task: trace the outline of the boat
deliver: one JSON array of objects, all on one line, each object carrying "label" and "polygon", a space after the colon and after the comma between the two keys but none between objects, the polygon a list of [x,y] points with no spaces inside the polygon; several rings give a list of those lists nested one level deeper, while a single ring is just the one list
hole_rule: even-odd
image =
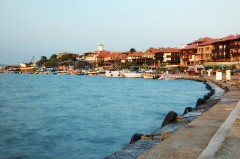
[{"label": "boat", "polygon": [[131,72],[126,71],[128,72],[123,72],[122,75],[123,77],[128,78],[143,78],[143,73],[139,72],[135,72],[129,71]]},{"label": "boat", "polygon": [[144,75],[143,73],[143,78],[148,79],[155,79],[159,78],[159,73],[158,75],[155,71],[151,70],[147,70],[149,71],[145,71]]},{"label": "boat", "polygon": [[90,70],[86,72],[86,75],[92,76],[96,76],[100,73],[94,70]]},{"label": "boat", "polygon": [[163,74],[157,79],[162,80],[176,80],[176,77],[168,74]]},{"label": "boat", "polygon": [[83,72],[79,73],[76,74],[78,75],[85,75],[85,73]]},{"label": "boat", "polygon": [[69,71],[57,71],[57,75],[69,75]]},{"label": "boat", "polygon": [[123,77],[121,71],[113,71],[109,70],[105,72],[105,76],[108,77],[118,78],[122,78]]},{"label": "boat", "polygon": [[84,71],[83,73],[82,70],[72,70],[68,72],[71,74],[69,75],[84,75]]}]

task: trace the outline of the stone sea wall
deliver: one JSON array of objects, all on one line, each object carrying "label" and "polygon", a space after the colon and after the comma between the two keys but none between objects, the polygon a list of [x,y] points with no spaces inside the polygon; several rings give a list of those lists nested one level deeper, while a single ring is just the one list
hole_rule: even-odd
[{"label": "stone sea wall", "polygon": [[[161,142],[164,138],[163,134],[167,132],[170,136],[175,132],[183,127],[195,119],[199,116],[204,112],[207,111],[213,106],[217,103],[227,90],[228,89],[223,86],[217,84],[219,83],[214,84],[211,80],[195,77],[180,77],[183,79],[191,80],[195,80],[199,82],[203,82],[203,83],[209,91],[209,93],[208,93],[202,97],[199,98],[196,102],[196,106],[194,107],[187,107],[184,111],[183,109],[183,114],[173,114],[176,112],[169,112],[162,124],[162,127],[160,127],[155,131],[150,134],[133,134],[133,136],[131,140],[134,140],[133,144],[130,144],[127,146],[118,151],[117,151],[110,155],[105,157],[105,159],[134,159],[138,157],[148,151],[155,146]],[[211,82],[206,82],[209,81]]]}]

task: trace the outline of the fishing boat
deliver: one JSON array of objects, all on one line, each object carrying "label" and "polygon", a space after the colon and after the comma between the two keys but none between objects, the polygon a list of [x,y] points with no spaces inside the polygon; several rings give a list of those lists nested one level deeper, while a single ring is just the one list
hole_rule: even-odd
[{"label": "fishing boat", "polygon": [[113,71],[109,70],[105,72],[105,76],[108,77],[118,78],[122,78],[123,76],[121,72],[122,71]]},{"label": "fishing boat", "polygon": [[162,80],[176,80],[176,77],[168,74],[163,74],[157,79]]},{"label": "fishing boat", "polygon": [[57,75],[69,75],[69,71],[57,71]]},{"label": "fishing boat", "polygon": [[72,75],[84,75],[84,71],[83,73],[82,70],[73,70],[69,71],[69,74]]},{"label": "fishing boat", "polygon": [[159,73],[158,75],[155,71],[151,70],[147,70],[149,71],[145,71],[144,75],[143,73],[143,78],[148,79],[155,79],[159,78]]},{"label": "fishing boat", "polygon": [[86,75],[92,76],[96,76],[100,73],[94,70],[90,70],[86,72]]},{"label": "fishing boat", "polygon": [[123,77],[128,78],[143,78],[143,73],[139,72],[135,72],[129,71],[131,72],[123,72],[122,75]]}]

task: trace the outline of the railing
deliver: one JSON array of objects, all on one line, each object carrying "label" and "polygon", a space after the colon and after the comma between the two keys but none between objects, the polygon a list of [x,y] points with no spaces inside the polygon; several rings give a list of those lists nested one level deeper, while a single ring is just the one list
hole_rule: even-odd
[{"label": "railing", "polygon": [[240,53],[232,53],[232,57],[240,57]]}]

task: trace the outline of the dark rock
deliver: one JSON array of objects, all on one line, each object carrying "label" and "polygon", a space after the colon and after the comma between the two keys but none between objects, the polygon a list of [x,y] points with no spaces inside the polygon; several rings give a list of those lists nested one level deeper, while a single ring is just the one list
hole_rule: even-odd
[{"label": "dark rock", "polygon": [[187,113],[192,111],[194,109],[191,107],[186,107],[183,114],[184,115]]},{"label": "dark rock", "polygon": [[209,96],[209,98],[213,95],[209,92],[208,94],[207,92],[207,96]]},{"label": "dark rock", "polygon": [[176,121],[177,113],[173,111],[170,111],[166,116],[162,124],[162,128],[163,127],[168,124]]},{"label": "dark rock", "polygon": [[206,83],[206,87],[208,90],[209,85],[210,84]]},{"label": "dark rock", "polygon": [[208,95],[204,95],[203,100],[205,103],[210,97]]},{"label": "dark rock", "polygon": [[229,89],[226,85],[224,88],[226,92],[229,92]]},{"label": "dark rock", "polygon": [[131,136],[130,144],[132,144],[141,139],[141,136],[144,134],[134,133],[136,134],[133,134],[132,138]]},{"label": "dark rock", "polygon": [[197,107],[204,103],[204,100],[202,98],[198,98],[197,102],[196,103],[196,107]]},{"label": "dark rock", "polygon": [[207,82],[206,84],[206,88],[209,90],[213,89],[212,88]]},{"label": "dark rock", "polygon": [[211,95],[212,96],[215,92],[215,91],[211,89],[210,91]]}]

